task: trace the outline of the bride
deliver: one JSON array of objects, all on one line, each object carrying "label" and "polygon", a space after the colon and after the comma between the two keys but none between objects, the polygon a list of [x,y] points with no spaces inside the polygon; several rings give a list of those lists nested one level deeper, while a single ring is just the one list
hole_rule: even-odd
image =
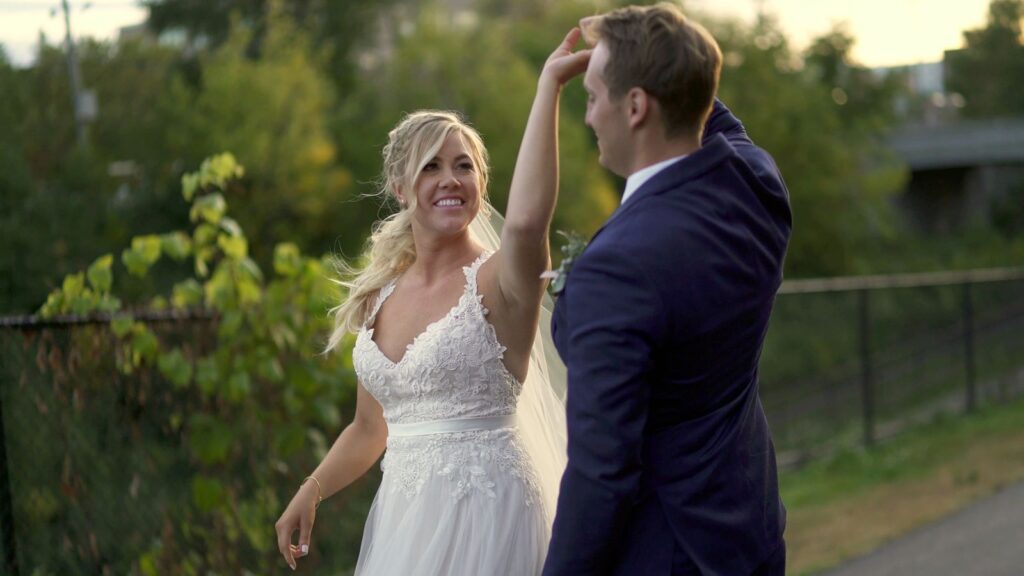
[{"label": "bride", "polygon": [[550,385],[539,328],[545,284],[540,275],[549,267],[548,233],[557,195],[557,109],[562,85],[585,69],[590,51],[571,51],[581,35],[575,28],[545,62],[516,163],[499,248],[486,198],[488,168],[486,151],[478,133],[450,112],[422,111],[407,115],[390,133],[384,151],[383,194],[393,195],[401,209],[378,225],[369,243],[367,266],[348,283],[348,298],[335,310],[336,328],[327,346],[330,351],[348,331],[357,334],[352,358],[358,378],[356,415],[312,474],[306,478],[276,524],[279,549],[290,567],[307,554],[318,503],[361,477],[385,450],[382,481],[366,522],[355,574],[382,575],[539,575],[545,559],[559,480],[565,464],[564,412]]}]

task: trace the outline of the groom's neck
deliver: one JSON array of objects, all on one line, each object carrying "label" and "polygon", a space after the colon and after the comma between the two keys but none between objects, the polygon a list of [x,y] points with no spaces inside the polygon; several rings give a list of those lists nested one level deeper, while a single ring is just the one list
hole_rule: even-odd
[{"label": "groom's neck", "polygon": [[692,136],[688,135],[671,138],[667,138],[660,134],[637,134],[637,139],[635,140],[630,171],[629,175],[645,168],[663,161],[694,153],[700,149],[700,139],[697,135]]}]

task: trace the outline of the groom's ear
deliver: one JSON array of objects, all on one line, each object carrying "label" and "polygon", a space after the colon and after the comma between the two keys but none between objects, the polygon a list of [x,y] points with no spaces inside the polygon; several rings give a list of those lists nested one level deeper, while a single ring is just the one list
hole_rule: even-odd
[{"label": "groom's ear", "polygon": [[637,128],[649,119],[651,111],[651,97],[644,89],[637,87],[633,87],[625,94],[629,125],[632,128]]}]

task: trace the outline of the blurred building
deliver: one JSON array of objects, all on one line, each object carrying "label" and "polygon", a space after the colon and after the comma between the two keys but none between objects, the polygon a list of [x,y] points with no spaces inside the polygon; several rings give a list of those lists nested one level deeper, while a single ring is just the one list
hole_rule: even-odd
[{"label": "blurred building", "polygon": [[906,165],[910,173],[909,181],[897,204],[910,223],[919,230],[934,233],[947,233],[974,227],[1017,227],[1024,216],[1024,126],[1024,119],[964,120],[960,114],[965,104],[963,96],[946,90],[945,83],[947,63],[941,62],[875,69],[878,76],[899,74],[908,89],[894,105],[903,124],[893,130],[888,139],[888,146]]},{"label": "blurred building", "polygon": [[1017,227],[1024,210],[1021,203],[1024,198],[1024,118],[1009,120],[962,121],[937,125],[911,125],[893,132],[889,139],[889,146],[906,164],[912,175],[898,203],[916,228],[935,233],[944,233],[977,226]]},{"label": "blurred building", "polygon": [[874,68],[872,72],[879,78],[895,76],[902,80],[906,92],[898,96],[894,105],[897,115],[904,123],[934,126],[956,121],[965,103],[962,95],[950,92],[945,88],[946,66],[944,62],[935,62],[900,66]]},{"label": "blurred building", "polygon": [[435,9],[425,12],[420,5],[413,3],[399,3],[379,11],[375,24],[376,30],[375,39],[355,54],[356,60],[364,70],[373,70],[391,57],[398,40],[402,37],[410,35],[415,31],[417,24],[425,19],[435,19],[434,24],[443,29],[472,29],[478,25],[477,0],[447,0],[436,5]]}]

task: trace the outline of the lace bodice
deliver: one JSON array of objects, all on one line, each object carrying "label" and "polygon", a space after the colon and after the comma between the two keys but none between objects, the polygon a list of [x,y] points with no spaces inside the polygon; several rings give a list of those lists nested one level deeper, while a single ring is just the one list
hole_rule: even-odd
[{"label": "lace bodice", "polygon": [[[353,352],[354,367],[363,386],[382,406],[385,420],[391,428],[409,424],[515,415],[522,386],[503,364],[505,347],[498,342],[494,328],[486,319],[488,312],[477,289],[477,272],[490,254],[484,253],[463,270],[466,277],[464,292],[458,302],[445,316],[429,325],[407,347],[404,355],[396,364],[382,353],[373,338],[373,322],[383,303],[395,288],[394,280],[382,289],[366,326],[359,332]],[[443,483],[447,494],[456,501],[473,494],[490,499],[496,498],[495,486],[505,478],[515,478],[525,486],[525,503],[531,507],[539,500],[539,488],[535,473],[514,426],[494,429],[406,436],[389,435],[386,453],[381,465],[385,473],[382,489],[400,492],[411,498],[417,495],[432,478]]]},{"label": "lace bodice", "polygon": [[396,363],[385,356],[374,341],[372,324],[383,303],[395,288],[395,280],[382,289],[366,326],[358,333],[353,353],[354,368],[362,384],[382,405],[385,419],[389,424],[514,414],[521,385],[509,372],[503,363],[505,348],[498,342],[494,328],[486,319],[488,312],[477,289],[477,271],[490,255],[485,253],[463,269],[466,279],[465,289],[459,301],[445,316],[429,325],[407,346],[404,356]]}]

